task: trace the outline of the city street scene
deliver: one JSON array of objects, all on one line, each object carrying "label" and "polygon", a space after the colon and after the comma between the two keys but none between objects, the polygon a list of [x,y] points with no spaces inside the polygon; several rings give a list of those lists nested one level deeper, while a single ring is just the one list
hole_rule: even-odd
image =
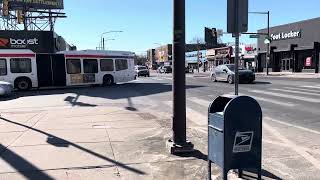
[{"label": "city street scene", "polygon": [[118,1],[114,0],[103,1],[93,0],[89,2],[70,0],[0,0],[0,180],[197,180],[239,180],[243,179],[308,180],[320,180],[320,16],[317,9],[319,2],[315,0],[308,0],[304,3],[291,3],[272,0],[263,2],[256,0],[203,0],[198,2],[190,0],[135,1],[129,0]]}]

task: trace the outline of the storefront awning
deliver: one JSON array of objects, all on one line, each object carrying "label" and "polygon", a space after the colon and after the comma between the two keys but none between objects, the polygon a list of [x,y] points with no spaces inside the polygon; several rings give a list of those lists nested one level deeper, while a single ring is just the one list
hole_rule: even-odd
[{"label": "storefront awning", "polygon": [[312,46],[299,46],[293,49],[296,50],[311,50],[315,48]]}]

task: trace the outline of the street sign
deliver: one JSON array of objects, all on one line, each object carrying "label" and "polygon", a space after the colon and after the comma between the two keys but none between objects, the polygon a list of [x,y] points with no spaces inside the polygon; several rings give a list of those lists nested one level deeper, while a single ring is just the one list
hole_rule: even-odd
[{"label": "street sign", "polygon": [[312,59],[313,58],[310,57],[306,58],[305,66],[308,67],[310,67],[312,64]]},{"label": "street sign", "polygon": [[260,38],[260,35],[258,34],[254,34],[249,36],[251,38]]},{"label": "street sign", "polygon": [[248,0],[228,0],[227,3],[227,32],[230,33],[238,33],[247,32],[248,28]]}]

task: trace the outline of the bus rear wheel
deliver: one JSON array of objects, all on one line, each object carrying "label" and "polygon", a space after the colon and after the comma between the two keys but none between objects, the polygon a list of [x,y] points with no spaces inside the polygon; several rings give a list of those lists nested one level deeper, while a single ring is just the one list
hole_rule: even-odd
[{"label": "bus rear wheel", "polygon": [[28,78],[17,78],[15,81],[15,87],[20,91],[25,91],[31,89],[31,80]]},{"label": "bus rear wheel", "polygon": [[104,75],[103,81],[103,85],[106,86],[110,86],[114,84],[114,80],[112,76],[110,75],[106,75],[105,77]]}]

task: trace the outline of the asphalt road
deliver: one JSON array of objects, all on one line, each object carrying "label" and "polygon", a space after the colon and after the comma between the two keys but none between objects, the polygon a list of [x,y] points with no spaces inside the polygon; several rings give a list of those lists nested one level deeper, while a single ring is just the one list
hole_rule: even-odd
[{"label": "asphalt road", "polygon": [[[248,95],[256,98],[262,107],[264,116],[279,121],[288,123],[310,129],[320,131],[320,81],[317,79],[300,79],[269,77],[257,77],[255,84],[240,84],[240,94],[244,95]],[[200,113],[206,115],[207,113],[207,108],[206,104],[211,101],[216,97],[223,94],[234,94],[234,86],[224,82],[211,82],[208,77],[193,77],[188,74],[187,81],[187,106],[192,109],[194,109]],[[155,75],[149,78],[140,78],[137,82],[155,83],[154,89],[157,89],[157,83],[164,84],[172,84],[171,75]],[[155,95],[154,101],[170,101],[172,97],[170,93],[161,94]],[[148,91],[142,87],[140,91]]]}]

